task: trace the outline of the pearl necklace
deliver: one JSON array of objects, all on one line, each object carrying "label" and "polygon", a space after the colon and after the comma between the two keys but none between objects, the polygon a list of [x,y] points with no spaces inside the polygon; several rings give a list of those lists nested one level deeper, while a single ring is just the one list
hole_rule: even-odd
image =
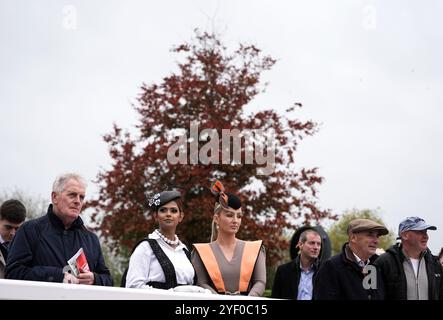
[{"label": "pearl necklace", "polygon": [[162,239],[168,244],[172,246],[177,246],[179,244],[179,240],[176,234],[175,236],[174,234],[175,238],[176,239],[172,240],[169,239],[161,233],[157,228],[155,231],[158,236]]}]

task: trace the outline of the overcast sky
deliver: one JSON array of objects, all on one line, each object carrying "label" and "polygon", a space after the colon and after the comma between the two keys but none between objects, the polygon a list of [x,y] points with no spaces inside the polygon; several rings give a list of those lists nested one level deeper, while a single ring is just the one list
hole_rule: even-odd
[{"label": "overcast sky", "polygon": [[[173,71],[177,58],[170,51],[171,47],[191,39],[195,28],[219,32],[230,49],[240,42],[253,43],[278,60],[274,68],[265,74],[264,80],[269,82],[268,89],[247,107],[256,110],[271,107],[281,112],[294,102],[302,102],[305,107],[298,112],[301,119],[321,122],[320,133],[303,141],[298,152],[300,166],[318,167],[326,182],[320,187],[319,200],[322,207],[341,213],[347,209],[379,208],[383,219],[391,230],[397,231],[398,224],[405,216],[418,215],[440,229],[430,232],[430,247],[436,255],[443,245],[443,139],[443,82],[443,22],[441,18],[443,1],[360,1],[356,0],[340,1],[243,1],[193,1],[177,0],[155,1],[46,1],[0,0],[0,192],[18,188],[29,194],[48,198],[53,179],[60,172],[77,171],[92,181],[101,167],[108,168],[111,162],[102,135],[110,131],[114,122],[130,130],[138,119],[130,105],[140,92],[140,84],[158,82]],[[91,182],[89,196],[97,189]]]}]

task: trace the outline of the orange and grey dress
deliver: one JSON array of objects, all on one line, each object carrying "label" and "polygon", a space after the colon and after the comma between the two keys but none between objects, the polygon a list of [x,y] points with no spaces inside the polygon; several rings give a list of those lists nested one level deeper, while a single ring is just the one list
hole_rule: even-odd
[{"label": "orange and grey dress", "polygon": [[194,249],[192,253],[192,260],[197,276],[197,285],[208,289],[215,293],[223,294],[230,293],[238,293],[253,296],[262,296],[265,289],[266,281],[266,265],[265,261],[266,257],[265,251],[261,241],[249,241],[237,240],[237,242],[232,259],[228,261],[217,243],[215,242],[199,244],[194,244]]}]

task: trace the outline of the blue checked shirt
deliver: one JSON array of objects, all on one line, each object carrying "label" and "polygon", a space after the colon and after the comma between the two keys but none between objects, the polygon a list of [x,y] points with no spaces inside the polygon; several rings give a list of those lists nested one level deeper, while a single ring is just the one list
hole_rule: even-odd
[{"label": "blue checked shirt", "polygon": [[307,271],[304,270],[300,264],[301,275],[300,273],[300,283],[299,281],[297,300],[312,300],[313,284],[314,267],[312,264],[310,267]]}]

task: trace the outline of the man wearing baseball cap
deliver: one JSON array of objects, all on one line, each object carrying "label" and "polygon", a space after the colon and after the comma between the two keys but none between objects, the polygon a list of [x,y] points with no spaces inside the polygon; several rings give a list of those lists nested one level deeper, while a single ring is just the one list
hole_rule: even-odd
[{"label": "man wearing baseball cap", "polygon": [[[350,222],[347,230],[348,234],[348,241],[343,246],[341,253],[324,262],[320,268],[316,277],[314,287],[314,300],[380,300],[384,299],[384,292],[380,274],[376,267],[372,265],[374,261],[377,257],[376,252],[379,241],[379,237],[389,233],[388,229],[384,226],[374,221],[367,219],[355,219]],[[375,270],[373,279],[375,279],[373,283],[369,287],[365,286],[365,279],[370,269]]]},{"label": "man wearing baseball cap", "polygon": [[427,224],[424,219],[417,217],[408,217],[400,223],[398,231],[398,239],[402,241],[394,245],[390,248],[376,260],[376,264],[381,270],[385,286],[386,299],[401,300],[443,300],[443,294],[442,267],[437,260],[431,253],[427,246],[428,238],[427,230],[437,230],[435,226]]}]

